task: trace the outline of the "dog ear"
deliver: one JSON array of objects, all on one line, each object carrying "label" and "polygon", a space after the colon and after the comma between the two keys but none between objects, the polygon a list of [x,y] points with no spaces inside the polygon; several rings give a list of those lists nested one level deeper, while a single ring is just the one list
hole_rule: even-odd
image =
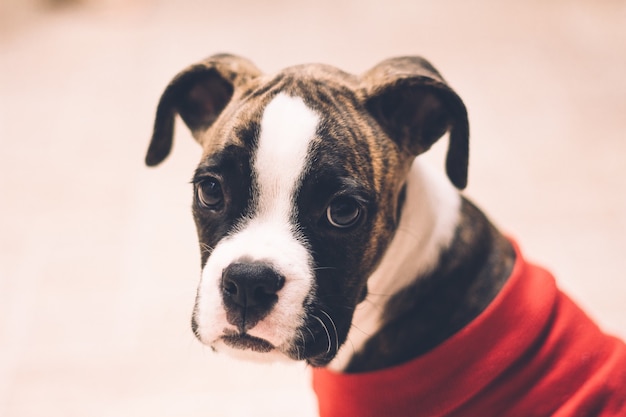
[{"label": "dog ear", "polygon": [[175,116],[178,113],[188,127],[194,134],[211,126],[231,99],[236,89],[244,85],[262,73],[249,61],[240,57],[224,54],[220,54],[208,58],[187,68],[174,77],[163,93],[157,107],[153,133],[145,161],[148,166],[154,166],[162,162],[171,151],[173,139]]},{"label": "dog ear", "polygon": [[446,159],[446,170],[449,178],[458,189],[466,188],[469,152],[469,129],[467,111],[461,99],[446,83],[443,78],[429,62],[420,57],[400,57],[385,60],[364,74],[361,79],[366,101],[366,107],[388,135],[402,148],[415,156],[426,151],[445,133],[450,130],[449,143]]}]

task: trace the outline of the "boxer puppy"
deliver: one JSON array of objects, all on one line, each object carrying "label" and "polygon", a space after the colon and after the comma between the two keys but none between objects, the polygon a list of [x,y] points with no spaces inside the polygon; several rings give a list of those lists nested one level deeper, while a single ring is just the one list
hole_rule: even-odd
[{"label": "boxer puppy", "polygon": [[[432,65],[418,56],[387,59],[358,77],[325,65],[301,65],[267,76],[246,59],[222,53],[184,69],[169,83],[160,100],[146,163],[151,166],[161,163],[171,151],[175,117],[178,113],[204,151],[193,177],[193,213],[199,237],[202,271],[191,325],[197,338],[214,350],[253,360],[302,359],[314,367],[314,383],[323,416],[550,415],[571,408],[581,415],[597,415],[604,410],[626,410],[626,350],[622,342],[603,334],[556,287],[548,272],[524,261],[515,243],[501,234],[480,210],[458,192],[467,184],[469,126],[465,105]],[[447,178],[417,158],[447,132],[450,139],[445,162]]]}]

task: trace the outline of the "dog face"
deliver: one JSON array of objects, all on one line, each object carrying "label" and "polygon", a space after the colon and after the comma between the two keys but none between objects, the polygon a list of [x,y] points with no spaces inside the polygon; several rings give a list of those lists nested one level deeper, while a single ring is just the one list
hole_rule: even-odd
[{"label": "dog face", "polygon": [[402,210],[404,180],[414,157],[428,149],[440,136],[450,129],[450,145],[447,157],[447,173],[457,188],[465,187],[467,164],[467,117],[463,104],[431,65],[419,58],[398,58],[385,61],[358,78],[327,66],[311,65],[288,68],[273,76],[265,76],[247,60],[229,55],[217,55],[184,70],[172,81],[163,94],[157,110],[154,133],[146,161],[150,166],[160,163],[170,152],[175,114],[179,113],[205,151],[193,177],[194,190],[193,211],[200,243],[202,270],[192,322],[196,337],[214,349],[261,360],[281,358],[303,359],[315,366],[324,366],[334,357],[349,331],[354,310],[367,294],[367,278],[372,274],[394,235]]}]

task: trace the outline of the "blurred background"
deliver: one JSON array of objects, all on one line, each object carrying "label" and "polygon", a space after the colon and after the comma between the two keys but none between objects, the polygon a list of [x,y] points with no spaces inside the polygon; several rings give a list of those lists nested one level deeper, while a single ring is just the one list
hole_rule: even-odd
[{"label": "blurred background", "polygon": [[[201,151],[180,123],[173,153],[160,168],[148,169],[143,164],[156,104],[163,89],[174,74],[190,63],[217,52],[232,52],[248,57],[266,72],[303,62],[326,62],[358,74],[391,55],[420,54],[430,59],[463,98],[469,110],[472,131],[470,184],[466,192],[504,230],[516,238],[529,258],[550,267],[563,287],[608,331],[626,337],[626,53],[626,2],[618,0],[571,1],[421,0],[215,1],[183,0],[0,0],[0,417],[245,416],[314,416],[316,412],[307,369],[301,365],[250,365],[212,354],[194,339],[188,325],[200,268],[194,227],[190,212],[191,176]],[[441,167],[441,146],[429,157]]]}]

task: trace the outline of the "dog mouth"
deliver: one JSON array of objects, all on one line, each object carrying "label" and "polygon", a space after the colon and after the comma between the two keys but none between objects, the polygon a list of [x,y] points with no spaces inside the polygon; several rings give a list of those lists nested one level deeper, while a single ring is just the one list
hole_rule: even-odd
[{"label": "dog mouth", "polygon": [[220,338],[226,345],[232,348],[243,350],[251,350],[255,352],[266,353],[275,349],[275,346],[263,339],[244,333],[240,333],[229,330],[225,330],[223,335]]}]

